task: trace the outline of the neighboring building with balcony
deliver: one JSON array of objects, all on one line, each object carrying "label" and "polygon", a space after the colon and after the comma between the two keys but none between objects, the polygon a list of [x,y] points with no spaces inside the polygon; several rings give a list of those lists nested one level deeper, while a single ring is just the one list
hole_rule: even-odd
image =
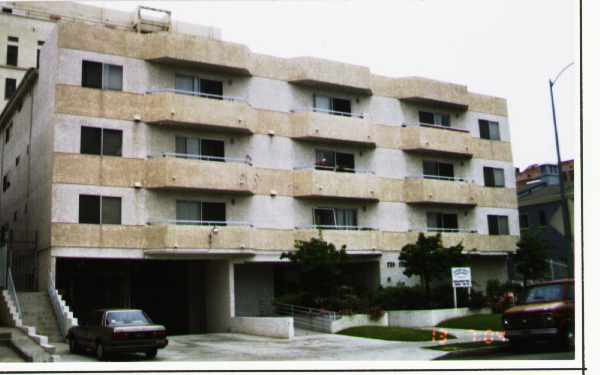
[{"label": "neighboring building with balcony", "polygon": [[142,33],[74,22],[58,24],[43,46],[39,72],[30,69],[0,118],[2,167],[5,188],[0,198],[0,222],[11,239],[36,238],[37,258],[35,266],[40,288],[53,279],[77,315],[98,304],[141,307],[173,332],[217,332],[227,330],[232,316],[254,316],[294,279],[294,270],[279,256],[294,249],[294,242],[320,236],[339,247],[346,245],[357,281],[367,288],[417,282],[404,276],[397,260],[403,246],[416,240],[419,232],[441,233],[447,246],[461,242],[473,255],[473,277],[480,290],[488,279],[507,279],[506,255],[514,251],[519,233],[517,203],[505,99],[471,93],[463,86],[420,78],[390,78],[372,74],[369,68],[313,58],[286,59],[252,53],[244,45],[170,32]]}]

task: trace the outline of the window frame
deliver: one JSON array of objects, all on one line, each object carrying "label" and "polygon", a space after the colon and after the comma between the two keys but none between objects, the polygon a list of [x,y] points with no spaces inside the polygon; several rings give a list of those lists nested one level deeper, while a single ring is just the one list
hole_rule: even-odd
[{"label": "window frame", "polygon": [[[90,60],[82,60],[82,70],[81,86],[88,88],[113,91],[123,91],[124,83],[124,69],[123,65],[106,63]],[[120,72],[120,83],[119,87],[112,87],[110,83],[110,78],[111,68],[117,68]],[[100,69],[94,73],[99,74],[99,79],[92,80],[90,76],[92,72],[87,69],[91,69],[91,67],[99,68]]]},{"label": "window frame", "polygon": [[[424,159],[422,162],[422,170],[423,178],[428,179],[445,180],[449,180],[453,181],[457,179],[456,178],[454,167],[454,163],[450,163],[448,162],[430,159]],[[446,166],[450,166],[452,171],[452,175],[450,176],[443,175],[441,172],[441,167],[442,165]],[[426,173],[426,163],[432,164],[429,166],[433,166],[432,170],[435,170],[434,174]]]},{"label": "window frame", "polygon": [[[359,229],[358,222],[358,209],[354,208],[348,208],[326,207],[314,207],[313,210],[313,226],[319,229],[343,230],[346,229]],[[354,220],[354,225],[342,225],[344,226],[338,224],[338,213],[339,211],[349,212],[353,213]],[[333,224],[317,224],[317,211],[327,211],[332,213]]]},{"label": "window frame", "polygon": [[[501,135],[500,126],[498,121],[489,120],[485,119],[480,119],[478,120],[480,136],[481,139],[494,140],[501,141]],[[492,130],[492,127],[495,127],[496,131],[495,135]],[[494,137],[492,135],[494,134]]]},{"label": "window frame", "polygon": [[[354,153],[343,152],[339,152],[335,150],[320,148],[315,148],[315,161],[314,166],[316,170],[323,170],[335,172],[348,173],[356,173],[356,158]],[[351,156],[352,160],[353,168],[344,168],[340,167],[338,155],[342,156]],[[333,163],[333,165],[326,164],[320,163],[319,158],[319,153],[324,155],[331,154]]]},{"label": "window frame", "polygon": [[[81,126],[80,135],[80,154],[87,155],[111,156],[118,157],[123,157],[123,130],[119,129],[106,128],[90,126]],[[100,142],[98,146],[98,152],[86,151],[84,152],[84,130],[96,130],[99,132],[99,136]],[[105,141],[105,132],[119,134],[120,146],[118,152],[114,153],[107,153],[106,147],[107,143]]]},{"label": "window frame", "polygon": [[[485,166],[483,167],[484,187],[501,188],[506,188],[506,177],[504,172],[504,168],[489,167]],[[497,172],[502,174],[501,183],[500,183]]]},{"label": "window frame", "polygon": [[[176,200],[176,221],[198,221],[198,223],[177,223],[177,225],[200,225],[223,226],[227,226],[227,206],[226,202],[216,201],[188,200],[182,199],[184,200]],[[210,204],[221,205],[223,209],[223,220],[205,220],[205,210],[207,209],[205,206]],[[177,209],[181,204],[186,205],[194,205],[195,207],[194,211],[199,215],[199,219],[181,219]],[[212,221],[212,223],[203,223],[206,221]]]},{"label": "window frame", "polygon": [[[352,100],[350,99],[328,95],[313,93],[313,111],[316,112],[323,113],[340,116],[348,117],[352,117]],[[349,111],[342,111],[336,110],[338,104],[342,103],[347,104]],[[320,106],[318,106],[319,101],[327,102],[327,108],[323,108]]]},{"label": "window frame", "polygon": [[[122,225],[123,202],[122,197],[114,196],[110,196],[90,194],[79,194],[78,199],[78,208],[79,212],[78,216],[78,223],[81,224],[106,225]],[[96,198],[98,201],[98,210],[97,214],[98,222],[82,221],[82,197],[89,198]],[[105,215],[104,208],[105,204],[104,200],[114,200],[119,202],[118,222],[107,222]],[[93,206],[94,210],[97,208]]]},{"label": "window frame", "polygon": [[[488,225],[488,235],[510,235],[510,223],[507,215],[487,215]],[[501,225],[500,221],[501,219],[506,221],[506,232],[502,233],[501,229]],[[495,219],[495,224],[494,222]]]},{"label": "window frame", "polygon": [[[427,231],[430,231],[430,229],[436,229],[430,232],[436,232],[440,233],[447,232],[451,232],[458,233],[460,227],[457,213],[453,213],[434,211],[428,211],[426,213],[427,227]],[[447,222],[448,217],[453,217],[453,221],[455,221],[456,225],[455,227],[446,225],[446,220]],[[429,227],[429,218],[435,215],[436,227]]]},{"label": "window frame", "polygon": [[6,66],[12,66],[17,67],[19,60],[19,37],[8,36],[7,40],[6,59]]},{"label": "window frame", "polygon": [[[18,84],[17,86],[17,81],[15,78],[7,77],[5,78],[5,82],[4,99],[6,100],[10,100],[15,94],[17,90]],[[13,89],[9,90],[9,88],[10,87]],[[8,85],[10,81],[11,85]]]},{"label": "window frame", "polygon": [[[452,125],[451,117],[450,113],[443,112],[439,112],[428,110],[418,110],[418,120],[420,125],[431,126],[445,127],[450,128]],[[432,122],[427,122],[422,118],[426,115],[431,115],[432,119]],[[436,123],[436,119],[440,119],[439,123]],[[446,122],[446,124],[443,123]]]}]

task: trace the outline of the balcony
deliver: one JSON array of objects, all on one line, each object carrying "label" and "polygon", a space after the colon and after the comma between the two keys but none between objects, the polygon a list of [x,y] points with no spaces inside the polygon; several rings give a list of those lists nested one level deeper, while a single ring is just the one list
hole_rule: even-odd
[{"label": "balcony", "polygon": [[478,201],[478,197],[475,185],[462,181],[429,179],[419,178],[410,178],[404,181],[404,188],[405,194],[404,199],[406,203],[411,204],[429,205],[434,204],[463,207],[472,207],[477,205]]},{"label": "balcony", "polygon": [[402,101],[435,107],[447,108],[453,110],[464,111],[468,110],[469,102],[468,98],[469,94],[467,90],[466,86],[453,84],[422,78],[412,77],[396,79],[395,83],[397,90],[396,96]]},{"label": "balcony", "polygon": [[360,173],[346,173],[320,170],[316,170],[311,167],[301,167],[294,170],[294,196],[300,198],[332,198],[349,200],[368,201],[379,201],[379,185],[376,176],[371,173],[360,171]]},{"label": "balcony", "polygon": [[292,133],[293,138],[303,140],[331,142],[345,144],[355,144],[370,147],[375,147],[375,130],[370,121],[366,119],[364,114],[343,113],[310,108],[296,110],[290,116],[290,120],[293,128]]},{"label": "balcony", "polygon": [[145,160],[139,159],[110,156],[58,153],[54,153],[53,166],[53,182],[71,184],[103,186],[124,187],[133,187],[140,184],[144,177],[144,166]]},{"label": "balcony", "polygon": [[244,45],[211,39],[204,37],[175,33],[151,33],[144,36],[142,56],[146,61],[171,64],[197,68],[207,71],[222,73],[250,76],[251,56],[249,49]]},{"label": "balcony", "polygon": [[68,223],[52,223],[51,228],[51,247],[58,247],[97,248],[140,249],[144,249],[146,241],[146,226],[124,225],[102,225],[90,224]]},{"label": "balcony", "polygon": [[319,229],[312,225],[310,228],[300,228],[295,231],[295,240],[308,241],[312,238],[321,238],[325,241],[332,243],[339,249],[345,245],[347,250],[354,250],[373,251],[379,249],[379,231],[368,228],[346,227],[348,228],[326,229]]},{"label": "balcony", "polygon": [[[252,166],[245,160],[230,158],[212,158],[204,156],[182,154],[165,153],[160,157],[151,159],[146,162],[145,188],[152,189],[191,190],[213,192],[245,194],[252,194],[254,190],[254,180],[251,175]],[[201,160],[203,159],[221,159],[219,160]]]},{"label": "balcony", "polygon": [[215,130],[239,133],[252,133],[256,122],[256,112],[241,98],[196,93],[173,89],[152,89],[144,97],[144,114],[143,118],[146,123],[166,125],[178,125],[201,129]]},{"label": "balcony", "polygon": [[471,146],[472,138],[470,134],[467,130],[431,125],[422,124],[419,126],[406,127],[401,129],[400,148],[407,152],[423,155],[429,155],[450,156],[466,158],[473,158],[473,151]]},{"label": "balcony", "polygon": [[371,78],[370,70],[366,67],[309,57],[290,58],[292,68],[289,77],[289,81],[296,84],[314,88],[330,89],[367,95],[371,95],[372,93],[370,82]]}]

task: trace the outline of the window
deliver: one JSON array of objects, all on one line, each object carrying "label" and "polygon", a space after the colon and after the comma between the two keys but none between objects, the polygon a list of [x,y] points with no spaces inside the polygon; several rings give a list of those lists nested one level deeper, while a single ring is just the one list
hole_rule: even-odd
[{"label": "window", "polygon": [[335,208],[315,208],[314,213],[313,222],[316,227],[323,229],[357,229],[357,209]]},{"label": "window", "polygon": [[5,100],[10,100],[8,99],[12,98],[16,91],[17,83],[16,79],[10,78],[6,78],[5,81],[5,91],[4,96]]},{"label": "window", "polygon": [[520,214],[519,217],[519,225],[521,230],[525,230],[529,228],[528,215],[526,214]]},{"label": "window", "polygon": [[547,225],[547,221],[546,212],[542,210],[540,210],[539,212],[538,210],[539,224],[541,226],[545,226]]},{"label": "window", "polygon": [[18,219],[18,211],[14,211],[13,214],[13,220],[15,223]]},{"label": "window", "polygon": [[2,7],[2,12],[7,14],[11,14],[13,13],[11,8],[6,7]]},{"label": "window", "polygon": [[20,156],[17,156],[15,160],[15,166],[18,166],[20,162]]},{"label": "window", "polygon": [[121,224],[121,198],[117,197],[111,197],[92,195],[79,195],[79,223],[92,224]]},{"label": "window", "polygon": [[453,164],[435,161],[427,160],[423,160],[423,172],[424,178],[433,179],[443,179],[445,180],[450,179],[454,179],[454,168]]},{"label": "window", "polygon": [[355,171],[355,163],[353,154],[337,152],[328,150],[315,150],[316,156],[315,168],[319,170],[328,170],[332,171],[354,173]]},{"label": "window", "polygon": [[3,176],[3,192],[6,192],[10,186],[10,184],[9,175],[7,174]]},{"label": "window", "polygon": [[396,266],[395,262],[387,262],[387,268],[395,268],[395,264]]},{"label": "window", "polygon": [[[218,140],[200,139],[176,136],[176,154],[190,155],[193,158],[198,158],[202,160],[224,161],[225,153],[225,145],[224,141]],[[177,155],[181,157],[185,158],[185,156]]]},{"label": "window", "polygon": [[214,80],[202,79],[197,77],[177,74],[175,78],[175,89],[183,91],[184,94],[194,95],[221,100],[222,100],[223,94],[223,82]]},{"label": "window", "polygon": [[436,113],[423,111],[419,111],[419,121],[421,124],[425,124],[450,127],[450,115],[443,113]]},{"label": "window", "polygon": [[487,187],[505,187],[504,173],[504,169],[498,168],[484,167],[484,185]]},{"label": "window", "polygon": [[480,138],[485,139],[496,140],[500,140],[500,135],[499,126],[498,122],[494,121],[479,119]]},{"label": "window", "polygon": [[44,41],[38,41],[37,44],[38,44],[36,60],[36,67],[39,68],[40,66],[40,59],[41,49],[44,44]]},{"label": "window", "polygon": [[8,39],[6,65],[15,66],[19,65],[18,64],[18,43],[19,39],[16,37],[9,36]]},{"label": "window", "polygon": [[12,122],[8,124],[5,130],[5,143],[6,145],[9,141],[11,137],[11,133],[13,124]]},{"label": "window", "polygon": [[122,131],[120,130],[89,127],[81,126],[81,141],[80,152],[83,154],[101,155],[116,156],[122,156]]},{"label": "window", "polygon": [[453,214],[434,212],[427,212],[427,231],[436,232],[458,232],[458,223],[457,214]]},{"label": "window", "polygon": [[313,106],[316,112],[322,112],[331,113],[335,115],[347,116],[351,116],[351,101],[347,99],[338,98],[318,95],[313,95]]},{"label": "window", "polygon": [[83,60],[82,65],[82,86],[85,87],[96,88],[101,89],[122,91],[123,74],[123,70],[122,66],[108,64],[104,64],[97,62]]},{"label": "window", "polygon": [[508,216],[494,215],[488,215],[488,227],[489,235],[508,235],[509,233]]},{"label": "window", "polygon": [[210,202],[188,201],[176,201],[176,217],[177,221],[182,221],[181,224],[188,225],[218,225],[222,226],[226,225],[226,207],[224,202]]}]

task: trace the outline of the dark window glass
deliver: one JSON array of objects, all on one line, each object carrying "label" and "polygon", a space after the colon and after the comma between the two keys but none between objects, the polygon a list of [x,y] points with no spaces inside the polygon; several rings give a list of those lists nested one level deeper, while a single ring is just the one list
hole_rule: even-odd
[{"label": "dark window glass", "polygon": [[8,143],[11,137],[12,125],[12,123],[11,123],[6,127],[5,132],[5,144]]},{"label": "dark window glass", "polygon": [[442,232],[448,231],[449,232],[453,232],[457,231],[458,227],[458,214],[448,214],[444,213],[428,212],[427,215],[427,226],[429,231]]},{"label": "dark window glass", "polygon": [[336,171],[354,173],[355,169],[354,155],[353,154],[341,153],[335,153],[336,167]]},{"label": "dark window glass", "polygon": [[102,151],[103,155],[116,156],[122,156],[122,130],[106,129],[102,129]]},{"label": "dark window glass", "polygon": [[90,224],[100,224],[100,197],[92,195],[79,195],[79,223]]},{"label": "dark window glass", "polygon": [[508,216],[492,215],[488,215],[488,230],[490,235],[508,235],[509,233],[508,220]]},{"label": "dark window glass", "polygon": [[175,80],[175,89],[177,90],[181,90],[183,94],[193,95],[193,93],[197,91],[195,87],[195,78],[192,76],[180,75],[176,75]]},{"label": "dark window glass", "polygon": [[541,209],[538,213],[539,217],[539,225],[541,226],[545,226],[547,225],[547,221],[546,212],[542,210]]},{"label": "dark window glass", "polygon": [[504,174],[504,169],[498,168],[484,167],[484,185],[487,187],[505,187]]},{"label": "dark window glass", "polygon": [[39,68],[40,64],[40,56],[41,50],[39,49],[37,49],[36,60],[36,68],[40,69]]},{"label": "dark window glass", "polygon": [[115,197],[102,197],[102,224],[121,224],[121,198]]},{"label": "dark window glass", "polygon": [[105,64],[103,67],[103,82],[102,86],[104,89],[120,91],[122,90],[123,80],[123,70],[122,66]]},{"label": "dark window glass", "polygon": [[[210,94],[206,96],[215,99],[222,99],[223,93],[223,82],[219,81],[204,79],[200,79],[200,90],[202,94]],[[213,95],[216,96],[218,97],[213,97]]]},{"label": "dark window glass", "polygon": [[187,138],[177,136],[176,139],[176,153],[179,154],[187,154],[187,148],[186,146],[187,142]]},{"label": "dark window glass", "polygon": [[[176,219],[179,221],[198,221],[202,220],[201,211],[201,202],[181,201],[177,201],[176,206]],[[193,224],[195,223],[187,223],[183,222],[182,224]]]},{"label": "dark window glass", "polygon": [[318,227],[324,227],[326,228],[335,225],[335,217],[334,210],[329,208],[318,208],[314,210],[314,224]]},{"label": "dark window glass", "polygon": [[437,177],[450,178],[454,178],[454,168],[453,164],[440,162],[436,161],[424,160],[423,163],[423,174],[426,178],[430,178],[434,179]]},{"label": "dark window glass", "polygon": [[433,113],[421,111],[419,111],[419,122],[421,123],[430,124],[434,124],[434,117]]},{"label": "dark window glass", "polygon": [[338,112],[342,112],[338,114],[340,114],[346,116],[350,116],[351,112],[351,101],[346,99],[335,98],[331,98],[331,107],[332,111]]},{"label": "dark window glass", "polygon": [[12,14],[12,10],[11,8],[3,7],[2,10],[3,13]]},{"label": "dark window glass", "polygon": [[334,171],[336,162],[335,159],[335,152],[326,150],[316,150],[316,169],[325,170],[329,170]]},{"label": "dark window glass", "polygon": [[14,95],[16,91],[17,83],[16,79],[10,78],[6,78],[5,81],[5,90],[4,97],[7,101],[8,100]]},{"label": "dark window glass", "polygon": [[485,139],[490,139],[489,125],[487,120],[481,120],[480,118],[479,122],[480,138]]},{"label": "dark window glass", "polygon": [[479,122],[480,138],[485,139],[496,140],[500,140],[500,135],[499,126],[498,122],[485,120],[480,119]]},{"label": "dark window glass", "polygon": [[526,214],[522,214],[520,215],[519,216],[519,224],[521,229],[528,229],[529,225],[528,220],[528,215]]},{"label": "dark window glass", "polygon": [[224,142],[219,140],[211,140],[201,139],[201,149],[202,155],[208,157],[202,159],[217,161],[224,161],[225,153],[225,149],[224,151],[225,146]]},{"label": "dark window glass", "polygon": [[439,175],[443,177],[453,178],[454,176],[454,168],[452,164],[444,163],[438,163],[439,171]]},{"label": "dark window glass", "polygon": [[210,223],[213,225],[225,225],[226,217],[226,208],[225,203],[219,202],[202,202],[202,221],[216,222],[218,223]]},{"label": "dark window glass", "polygon": [[20,156],[17,156],[15,160],[15,165],[18,166],[20,162]]},{"label": "dark window glass", "polygon": [[10,186],[10,182],[8,174],[3,176],[3,191],[5,192]]},{"label": "dark window glass", "polygon": [[7,48],[7,55],[6,64],[12,66],[17,66],[18,62],[18,46],[14,45],[8,45]]},{"label": "dark window glass", "polygon": [[549,302],[562,300],[564,297],[563,284],[551,284],[549,285],[542,285],[533,287],[525,290],[524,295],[523,302],[524,304],[537,303]]},{"label": "dark window glass", "polygon": [[81,128],[81,143],[80,152],[84,154],[101,155],[102,133],[102,128],[86,127],[85,126]]},{"label": "dark window glass", "polygon": [[102,89],[102,64],[97,62],[88,61],[84,60],[82,63],[82,86],[85,87],[95,88]]}]

